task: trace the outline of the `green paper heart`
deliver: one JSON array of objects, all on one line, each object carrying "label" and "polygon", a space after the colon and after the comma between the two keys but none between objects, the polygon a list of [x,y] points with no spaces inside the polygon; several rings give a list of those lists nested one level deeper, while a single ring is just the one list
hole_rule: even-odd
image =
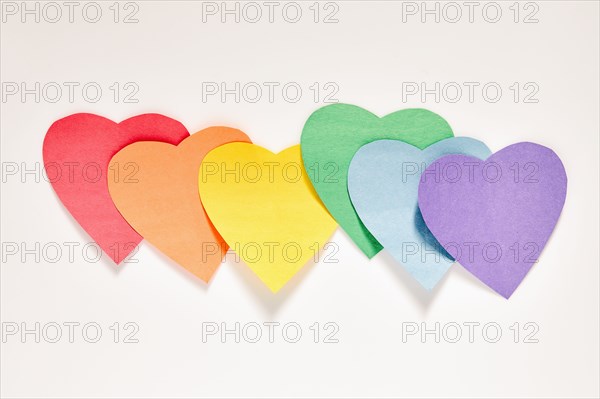
[{"label": "green paper heart", "polygon": [[353,207],[347,189],[347,177],[350,161],[360,147],[373,141],[384,139],[393,139],[402,141],[422,149],[436,142],[453,136],[452,128],[441,116],[424,109],[407,109],[398,111],[381,118],[357,106],[346,104],[332,104],[319,109],[312,114],[304,125],[301,138],[301,148],[304,165],[316,191],[330,213],[363,252],[370,259],[382,249],[381,244],[373,237],[360,220]]}]

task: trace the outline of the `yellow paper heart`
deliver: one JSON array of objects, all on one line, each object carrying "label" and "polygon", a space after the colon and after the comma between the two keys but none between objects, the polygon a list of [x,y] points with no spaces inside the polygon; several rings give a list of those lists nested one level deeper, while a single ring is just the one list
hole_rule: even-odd
[{"label": "yellow paper heart", "polygon": [[202,163],[199,173],[199,190],[202,202],[213,224],[228,244],[273,292],[277,292],[320,250],[334,231],[337,225],[317,196],[302,164],[300,146],[296,145],[276,154],[256,145],[245,143],[232,143],[218,147],[207,154]]}]

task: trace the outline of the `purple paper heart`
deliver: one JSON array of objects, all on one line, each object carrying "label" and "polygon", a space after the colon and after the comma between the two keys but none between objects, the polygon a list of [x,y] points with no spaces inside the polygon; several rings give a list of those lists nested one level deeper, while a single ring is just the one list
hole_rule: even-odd
[{"label": "purple paper heart", "polygon": [[462,155],[448,155],[433,162],[422,175],[419,187],[418,202],[424,219],[429,229],[446,250],[463,266],[479,279],[504,297],[509,298],[519,285],[538,258],[554,228],[562,210],[566,195],[567,179],[563,164],[553,150],[537,144],[524,142],[511,145],[494,154],[484,161],[476,158]]}]

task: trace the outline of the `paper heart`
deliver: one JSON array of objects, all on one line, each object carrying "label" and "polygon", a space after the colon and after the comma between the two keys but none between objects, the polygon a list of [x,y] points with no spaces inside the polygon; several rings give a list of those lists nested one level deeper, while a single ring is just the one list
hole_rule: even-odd
[{"label": "paper heart", "polygon": [[159,142],[140,142],[129,145],[117,153],[111,160],[111,167],[116,169],[130,168],[136,172],[128,178],[122,178],[109,181],[110,194],[116,206],[123,216],[143,238],[189,271],[207,283],[216,270],[228,248],[208,218],[198,194],[198,172],[202,161],[208,152],[224,144],[239,141],[250,142],[247,135],[236,129],[225,127],[211,127],[191,135],[176,146]]},{"label": "paper heart", "polygon": [[456,260],[479,279],[504,297],[509,298],[519,285],[538,258],[557,222],[566,197],[567,178],[563,165],[557,155],[550,149],[537,144],[524,142],[512,145],[497,152],[484,161],[464,155],[449,155],[435,161],[424,172],[419,187],[419,205],[427,225],[436,238]]},{"label": "paper heart", "polygon": [[81,113],[71,115],[53,123],[46,134],[43,145],[43,156],[46,172],[56,193],[63,204],[80,225],[115,263],[119,264],[138,245],[142,238],[123,218],[112,202],[108,191],[107,180],[109,171],[108,167],[111,157],[121,149],[129,144],[142,140],[154,140],[177,144],[190,134],[179,121],[157,114],[146,114],[133,117],[118,124],[98,115]]},{"label": "paper heart", "polygon": [[440,140],[454,136],[452,130],[446,121],[436,114],[424,109],[408,109],[398,111],[381,118],[359,107],[345,104],[332,104],[319,109],[311,115],[304,126],[301,138],[302,154],[305,167],[319,196],[331,214],[362,251],[370,258],[379,252],[382,247],[361,222],[352,205],[347,189],[347,174],[351,159],[360,147],[370,142],[381,139],[394,139],[403,141],[420,148],[424,148]]},{"label": "paper heart", "polygon": [[296,145],[276,154],[256,145],[240,143],[235,143],[222,146],[212,151],[205,157],[199,176],[199,192],[206,210],[214,225],[226,241],[265,284],[275,293],[301,269],[308,260],[312,259],[335,230],[336,224],[316,195],[302,166],[300,146]]},{"label": "paper heart", "polygon": [[352,159],[348,174],[348,190],[355,209],[364,224],[375,237],[410,274],[427,290],[431,290],[441,279],[454,261],[435,239],[423,221],[418,205],[418,189],[421,172],[432,162],[439,157],[450,154],[460,154],[469,155],[482,159],[486,158],[492,153],[485,144],[477,140],[463,137],[445,139],[431,145],[423,150],[409,144],[395,140],[379,140],[362,146]]}]

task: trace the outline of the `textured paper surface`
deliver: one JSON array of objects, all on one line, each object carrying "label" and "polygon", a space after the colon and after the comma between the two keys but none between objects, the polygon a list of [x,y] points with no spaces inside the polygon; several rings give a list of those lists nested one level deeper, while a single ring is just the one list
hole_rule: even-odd
[{"label": "textured paper surface", "polygon": [[335,230],[337,224],[320,201],[303,169],[299,144],[276,154],[256,145],[240,143],[234,143],[222,146],[212,151],[205,157],[198,177],[200,194],[206,210],[212,221],[227,243],[268,287],[272,292],[277,292],[309,261],[313,259]]},{"label": "textured paper surface", "polygon": [[[494,154],[484,161],[469,156],[457,155],[446,156],[432,163],[423,174],[419,187],[419,205],[427,225],[436,238],[456,260],[479,279],[504,297],[509,298],[537,260],[557,222],[566,197],[567,179],[563,164],[553,151],[540,145],[525,142],[509,146]],[[440,173],[438,179],[435,175],[436,169]]]},{"label": "textured paper surface", "polygon": [[422,109],[408,109],[398,111],[381,118],[359,107],[345,104],[334,104],[319,109],[310,116],[303,129],[301,140],[303,162],[308,174],[319,196],[331,214],[362,251],[370,258],[379,252],[382,247],[363,225],[353,208],[347,189],[347,174],[350,161],[358,149],[363,145],[379,139],[394,139],[406,142],[422,149],[440,140],[453,136],[451,128],[443,118],[429,111]]},{"label": "textured paper surface", "polygon": [[198,194],[198,173],[202,160],[209,151],[223,144],[239,141],[249,141],[247,135],[236,129],[225,127],[211,127],[195,133],[176,146],[158,142],[140,142],[127,146],[113,157],[110,164],[115,168],[124,168],[128,165],[135,165],[136,173],[128,179],[124,178],[109,181],[110,194],[120,212],[135,229],[146,240],[180,265],[207,283],[218,267],[227,248],[218,232],[214,229],[204,210]]},{"label": "textured paper surface", "polygon": [[80,225],[112,260],[118,264],[135,248],[142,238],[124,219],[116,208],[108,192],[107,179],[113,177],[108,168],[111,157],[126,145],[143,140],[153,140],[176,144],[190,135],[182,124],[168,117],[156,114],[146,114],[133,117],[118,124],[108,119],[97,115],[81,113],[68,116],[53,123],[45,137],[43,147],[43,157],[46,171],[56,193],[63,204]]},{"label": "textured paper surface", "polygon": [[485,160],[492,152],[480,141],[464,137],[443,139],[422,150],[409,144],[395,140],[380,140],[367,144],[360,148],[351,161],[348,174],[348,190],[355,209],[363,223],[383,246],[426,290],[431,290],[442,278],[454,261],[435,239],[425,224],[418,207],[418,187],[422,171],[433,161],[442,156],[452,154],[464,154]]}]

